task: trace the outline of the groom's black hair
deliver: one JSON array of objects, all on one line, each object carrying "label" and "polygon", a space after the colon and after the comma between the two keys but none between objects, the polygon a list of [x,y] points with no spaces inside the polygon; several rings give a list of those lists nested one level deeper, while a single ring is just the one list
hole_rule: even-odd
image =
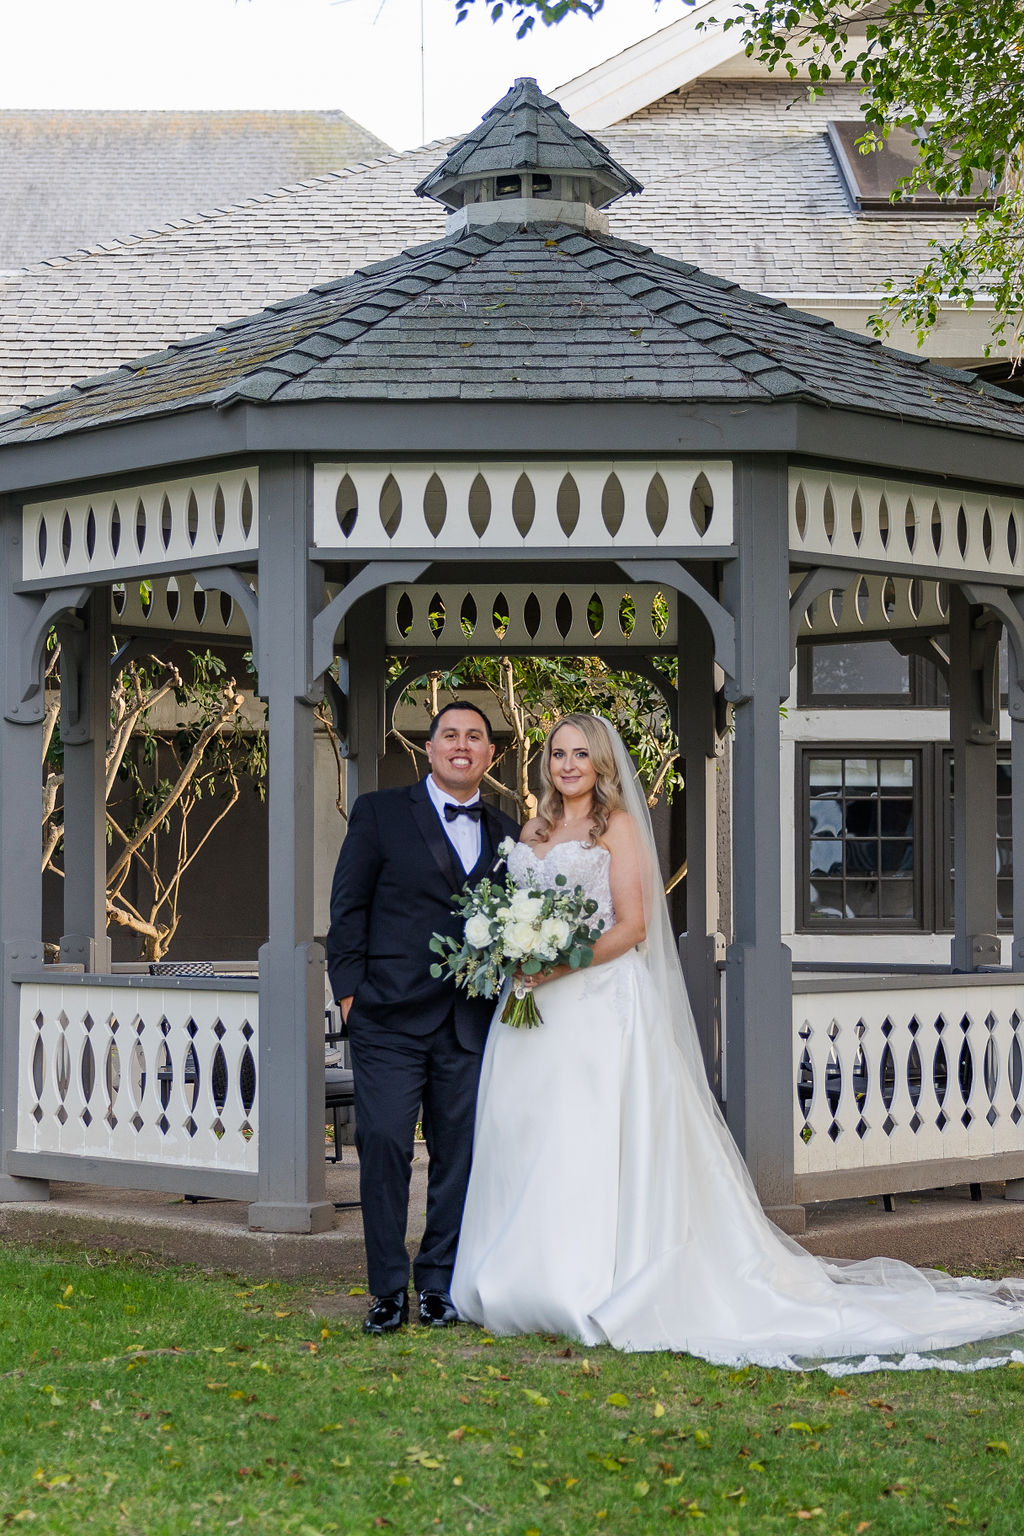
[{"label": "groom's black hair", "polygon": [[450,701],[443,706],[431,720],[428,734],[430,740],[434,740],[439,723],[444,715],[451,710],[467,710],[477,713],[483,721],[486,729],[488,743],[494,744],[494,737],[490,721],[482,709],[474,703],[468,701],[455,699]]}]

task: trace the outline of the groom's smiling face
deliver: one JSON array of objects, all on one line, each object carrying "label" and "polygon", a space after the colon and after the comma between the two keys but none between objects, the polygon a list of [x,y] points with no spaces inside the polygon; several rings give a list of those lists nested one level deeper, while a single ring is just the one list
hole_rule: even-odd
[{"label": "groom's smiling face", "polygon": [[494,756],[495,745],[488,741],[486,725],[476,710],[451,709],[445,712],[438,725],[433,739],[427,742],[426,750],[434,780],[443,791],[459,800],[469,799],[476,792]]}]

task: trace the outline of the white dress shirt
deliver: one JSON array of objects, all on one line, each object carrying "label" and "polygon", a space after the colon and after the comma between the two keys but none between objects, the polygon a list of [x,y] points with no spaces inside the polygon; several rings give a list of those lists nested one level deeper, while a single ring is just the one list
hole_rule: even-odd
[{"label": "white dress shirt", "polygon": [[468,874],[478,862],[481,850],[481,827],[478,819],[467,816],[460,816],[450,821],[445,817],[444,805],[474,805],[480,801],[479,789],[468,801],[460,801],[448,794],[439,787],[431,774],[426,777],[426,789],[440,820],[443,830],[456,852],[464,871]]}]

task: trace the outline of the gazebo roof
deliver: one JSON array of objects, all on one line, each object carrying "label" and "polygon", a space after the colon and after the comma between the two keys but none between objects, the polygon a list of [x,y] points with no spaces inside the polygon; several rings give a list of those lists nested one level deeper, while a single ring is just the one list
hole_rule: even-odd
[{"label": "gazebo roof", "polygon": [[577,229],[544,224],[526,227],[494,225],[430,243],[91,380],[0,417],[0,445],[49,438],[132,420],[245,402],[271,405],[309,401],[660,401],[738,403],[801,401],[1016,438],[1024,437],[1024,408],[1016,398],[967,374],[931,365],[635,244]]},{"label": "gazebo roof", "polygon": [[498,173],[528,170],[558,171],[583,174],[600,183],[605,203],[643,190],[641,183],[613,159],[605,146],[571,121],[559,104],[544,95],[531,77],[518,78],[508,93],[485,114],[480,124],[450,149],[444,161],[416,186],[416,195],[446,201],[445,192],[455,183]]},{"label": "gazebo roof", "polygon": [[[329,401],[656,402],[754,405],[796,401],[1018,439],[1024,436],[1024,409],[1016,397],[850,332],[681,262],[589,227],[557,223],[559,205],[534,197],[510,207],[497,200],[484,201],[485,221],[453,227],[449,235],[139,360],[0,418],[0,445],[55,438],[87,429],[245,403],[267,406]],[[450,188],[482,171],[499,175],[520,166],[578,167],[595,195],[637,190],[640,186],[528,79],[520,81],[417,189]]]}]

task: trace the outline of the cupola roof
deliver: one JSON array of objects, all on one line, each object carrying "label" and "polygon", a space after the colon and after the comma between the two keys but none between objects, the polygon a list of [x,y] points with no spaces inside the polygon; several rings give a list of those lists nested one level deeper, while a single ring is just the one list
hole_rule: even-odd
[{"label": "cupola roof", "polygon": [[[453,211],[472,203],[499,201],[507,196],[538,199],[550,198],[579,202],[601,210],[626,194],[635,195],[643,190],[641,183],[615,161],[602,143],[572,122],[557,102],[544,95],[533,78],[518,78],[506,95],[486,113],[480,124],[449,151],[444,161],[415,188],[417,195],[432,198]],[[577,194],[574,198],[564,181],[575,185]]]}]

